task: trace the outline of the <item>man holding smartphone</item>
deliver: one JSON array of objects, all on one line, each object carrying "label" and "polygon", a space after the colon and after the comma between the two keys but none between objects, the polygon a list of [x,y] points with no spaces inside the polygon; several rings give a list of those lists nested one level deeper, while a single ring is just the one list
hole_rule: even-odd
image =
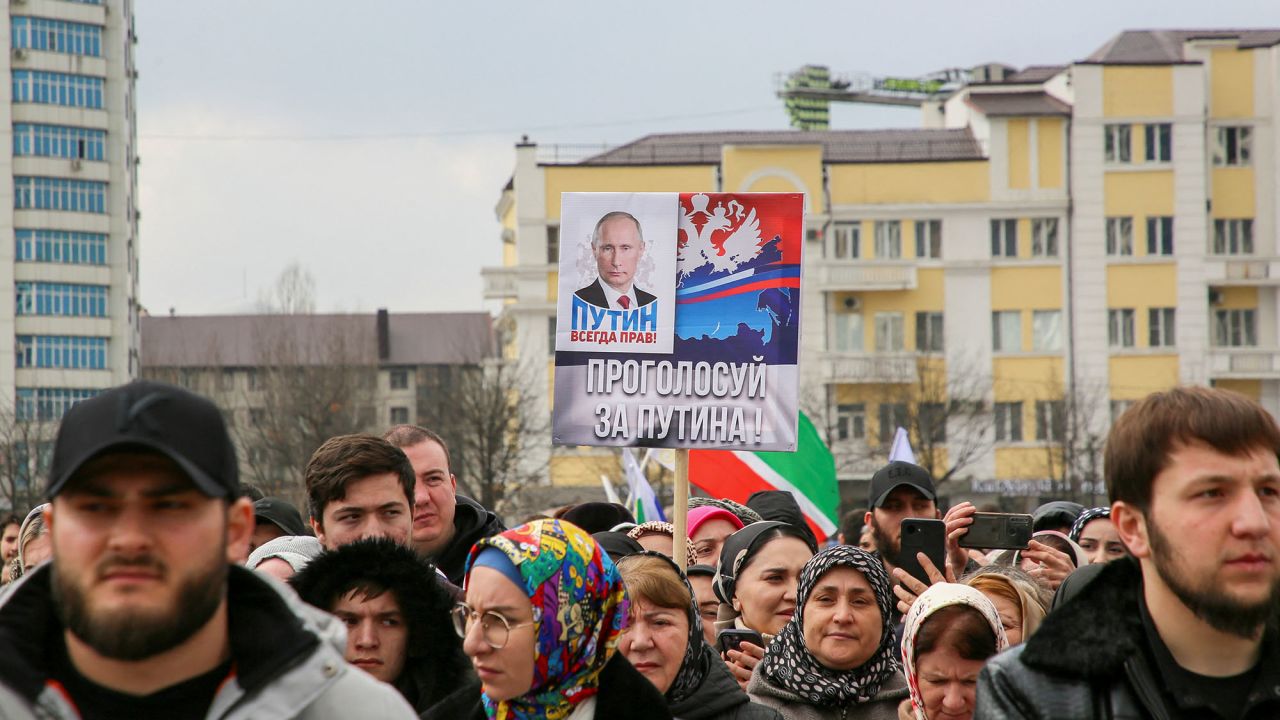
[{"label": "man holding smartphone", "polygon": [[901,544],[901,527],[903,519],[912,518],[936,519],[940,517],[936,502],[936,490],[931,476],[925,469],[916,464],[903,461],[892,461],[875,473],[871,479],[869,497],[869,509],[865,515],[864,522],[871,527],[877,550],[888,574],[892,577],[892,570],[900,564]]}]

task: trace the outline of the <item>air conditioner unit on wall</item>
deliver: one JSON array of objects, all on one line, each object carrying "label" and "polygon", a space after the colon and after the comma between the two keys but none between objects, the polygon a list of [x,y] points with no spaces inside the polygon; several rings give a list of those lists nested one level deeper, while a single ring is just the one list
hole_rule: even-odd
[{"label": "air conditioner unit on wall", "polygon": [[25,60],[28,55],[28,50],[24,48],[14,48],[12,52],[12,57],[16,60]]},{"label": "air conditioner unit on wall", "polygon": [[82,159],[78,158],[73,158],[71,161],[71,169],[75,171],[81,170],[83,163]]},{"label": "air conditioner unit on wall", "polygon": [[848,312],[858,312],[861,308],[861,303],[860,298],[852,296],[846,296],[843,301],[843,308]]}]

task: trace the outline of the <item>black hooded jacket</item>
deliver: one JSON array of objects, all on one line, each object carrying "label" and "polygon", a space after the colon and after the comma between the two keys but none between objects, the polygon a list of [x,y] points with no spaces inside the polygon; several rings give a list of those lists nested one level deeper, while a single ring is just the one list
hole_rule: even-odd
[{"label": "black hooded jacket", "polygon": [[[1177,706],[1170,681],[1160,674],[1143,621],[1141,569],[1135,559],[1123,558],[1109,563],[1072,598],[1052,611],[1026,643],[1005,652],[988,661],[979,678],[974,720],[996,720],[1031,718],[1042,720],[1109,720],[1113,718],[1149,718],[1172,720],[1187,717]],[[1241,707],[1247,719],[1280,717],[1280,686],[1273,679],[1280,676],[1280,639],[1272,627],[1265,637],[1254,688]]]},{"label": "black hooded jacket", "polygon": [[465,574],[465,564],[471,549],[479,540],[499,534],[507,529],[502,520],[495,514],[489,511],[474,500],[462,495],[457,495],[454,522],[455,533],[450,542],[435,559],[436,565],[455,586],[462,587]]},{"label": "black hooded jacket", "polygon": [[479,685],[452,625],[450,616],[453,600],[433,566],[410,549],[382,537],[362,540],[322,553],[291,579],[290,583],[305,602],[330,612],[338,600],[356,586],[368,583],[393,593],[408,628],[408,656],[400,677],[392,684],[420,714],[460,687],[474,686],[478,692]]},{"label": "black hooded jacket", "polygon": [[673,716],[681,720],[780,720],[780,716],[776,710],[751,701],[722,661],[717,657],[703,681],[690,697],[678,703],[673,703],[669,706]]}]

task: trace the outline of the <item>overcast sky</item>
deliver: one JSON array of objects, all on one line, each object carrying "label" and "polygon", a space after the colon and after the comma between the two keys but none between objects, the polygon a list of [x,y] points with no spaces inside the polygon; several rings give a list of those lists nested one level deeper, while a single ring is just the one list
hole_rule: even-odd
[{"label": "overcast sky", "polygon": [[[142,302],[153,315],[247,312],[286,265],[299,261],[315,275],[319,309],[326,311],[448,311],[493,309],[481,299],[480,267],[500,264],[500,230],[492,210],[514,164],[514,144],[524,132],[540,143],[621,143],[655,132],[727,129],[785,129],[788,121],[774,92],[774,75],[809,63],[827,64],[835,71],[909,76],[992,61],[1019,66],[1064,63],[1086,56],[1120,30],[1159,27],[1280,27],[1280,3],[1270,0],[1212,3],[1203,0],[1031,2],[993,1],[789,2],[647,2],[629,5],[594,2],[436,2],[429,0],[222,0],[217,3],[141,0],[136,5],[138,35]],[[834,111],[834,128],[915,126],[915,110],[851,107]]]}]

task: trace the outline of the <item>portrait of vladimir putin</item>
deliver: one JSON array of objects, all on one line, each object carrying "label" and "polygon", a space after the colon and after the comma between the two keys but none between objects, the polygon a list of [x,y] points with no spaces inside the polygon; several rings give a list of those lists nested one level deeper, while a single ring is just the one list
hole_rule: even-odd
[{"label": "portrait of vladimir putin", "polygon": [[606,214],[597,222],[591,236],[591,249],[597,265],[598,277],[596,281],[576,291],[575,295],[586,302],[599,307],[615,310],[626,310],[647,305],[657,297],[635,286],[633,280],[638,265],[646,250],[639,221],[628,212],[614,211]]}]

